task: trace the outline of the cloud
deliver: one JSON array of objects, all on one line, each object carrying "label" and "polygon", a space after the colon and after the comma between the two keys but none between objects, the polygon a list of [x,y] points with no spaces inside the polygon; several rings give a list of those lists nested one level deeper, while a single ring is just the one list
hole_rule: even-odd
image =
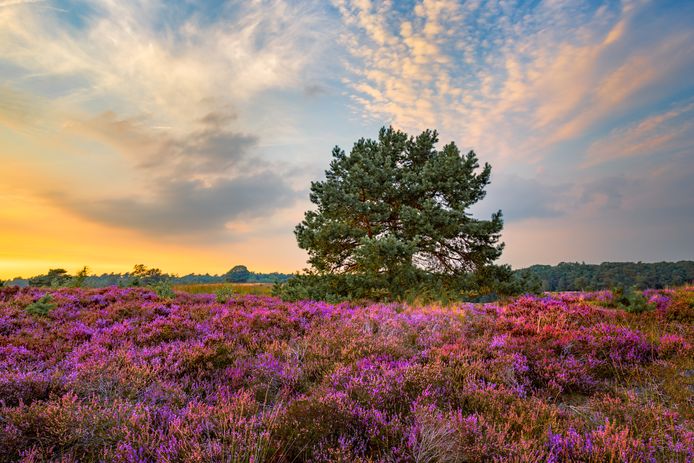
[{"label": "cloud", "polygon": [[257,153],[258,137],[231,131],[230,124],[236,117],[231,113],[210,113],[197,122],[197,129],[184,135],[174,135],[166,131],[152,130],[137,119],[120,119],[110,111],[82,121],[74,119],[66,123],[63,131],[75,134],[83,141],[94,140],[117,151],[123,159],[128,161],[139,179],[130,192],[117,195],[105,195],[100,192],[76,195],[72,192],[50,191],[44,196],[59,206],[90,220],[118,227],[129,228],[154,236],[177,239],[191,237],[215,241],[231,240],[236,229],[231,222],[275,215],[279,209],[291,207],[300,195],[290,184],[291,176],[280,174],[287,171],[281,164],[265,162]]},{"label": "cloud", "polygon": [[123,157],[129,159],[135,168],[145,170],[150,179],[154,176],[167,179],[194,178],[200,180],[211,179],[233,175],[235,170],[251,171],[257,166],[265,168],[264,162],[251,152],[258,143],[258,136],[235,132],[231,123],[236,118],[233,114],[216,112],[210,113],[196,122],[196,128],[183,135],[176,135],[164,130],[157,130],[147,126],[137,119],[120,119],[112,112],[106,112],[85,120],[71,119],[63,127],[65,131],[100,140],[119,151]]},{"label": "cloud", "polygon": [[86,218],[118,227],[135,229],[160,237],[199,237],[203,235],[209,240],[227,240],[232,237],[224,231],[228,222],[270,215],[281,208],[291,206],[297,198],[297,193],[277,173],[263,172],[255,175],[223,180],[209,186],[193,181],[171,181],[167,183],[156,183],[152,199],[144,199],[137,195],[113,198],[91,199],[83,197],[72,197],[61,192],[53,192],[46,195],[48,199]]},{"label": "cloud", "polygon": [[691,153],[694,149],[694,140],[691,135],[694,131],[694,102],[677,105],[667,111],[649,115],[627,126],[615,128],[606,136],[597,140],[590,145],[587,151],[585,165],[592,166],[615,160],[646,156],[657,153],[661,156],[682,153]]},{"label": "cloud", "polygon": [[352,72],[344,81],[351,88],[356,111],[365,117],[388,121],[402,128],[415,131],[430,127],[439,128],[445,138],[451,137],[487,156],[493,156],[498,163],[510,164],[520,160],[535,162],[552,155],[557,144],[586,136],[600,124],[613,123],[623,116],[645,108],[689,87],[687,76],[694,71],[694,33],[683,18],[692,17],[692,9],[659,8],[652,2],[628,2],[596,8],[580,2],[547,2],[512,6],[503,2],[460,2],[428,0],[417,1],[411,9],[399,3],[340,0],[336,4],[351,33],[344,41],[351,54],[349,65]]},{"label": "cloud", "polygon": [[[106,97],[122,106],[116,112],[142,116],[184,132],[189,124],[230,103],[240,106],[268,89],[289,88],[301,85],[303,73],[313,52],[318,52],[324,30],[316,26],[316,14],[307,8],[293,7],[282,1],[245,2],[221,9],[212,23],[206,23],[195,15],[184,15],[178,6],[161,1],[127,3],[99,0],[89,3],[89,9],[83,12],[84,23],[80,28],[64,21],[64,15],[39,14],[29,9],[8,9],[0,15],[0,57],[36,75],[74,76],[76,86],[62,98],[82,103],[93,102]],[[171,23],[161,24],[161,17],[169,18]]]},{"label": "cloud", "polygon": [[[578,179],[560,189],[567,194],[556,203],[551,197],[553,187],[540,186],[533,189],[540,192],[539,204],[549,201],[556,215],[545,217],[540,214],[530,214],[524,219],[507,219],[503,233],[506,249],[503,260],[519,267],[540,263],[557,263],[561,261],[652,261],[694,259],[694,243],[691,238],[694,234],[694,181],[694,159],[690,156],[682,155],[647,171],[627,171],[618,175],[607,175],[586,180]],[[508,201],[493,203],[510,212],[516,202],[513,196],[506,195],[495,198]],[[484,202],[495,200],[490,186],[490,195]],[[495,179],[493,184],[499,184],[502,179]],[[515,192],[523,195],[523,188]]]},{"label": "cloud", "polygon": [[[0,95],[13,95],[13,99],[0,99],[0,122],[17,131],[37,130],[37,113],[45,120],[40,124],[48,133],[30,140],[36,146],[49,146],[52,140],[67,147],[62,152],[81,153],[61,159],[61,165],[74,165],[71,181],[54,182],[71,187],[42,193],[67,210],[99,222],[159,235],[216,237],[233,235],[230,221],[275,214],[278,209],[292,206],[297,196],[286,161],[265,159],[262,136],[274,130],[257,124],[257,103],[273,92],[290,90],[301,96],[319,94],[323,84],[312,75],[313,60],[322,53],[330,33],[318,8],[276,0],[202,5],[190,10],[187,5],[161,1],[125,2],[98,0],[86,3],[72,2],[70,14],[21,8],[0,8],[0,63],[15,70],[0,89]],[[129,171],[127,188],[118,191],[87,188],[91,169],[106,169],[117,164],[124,184],[123,171]],[[33,94],[32,101],[43,101],[50,110],[36,112],[36,104],[23,104],[22,94]],[[40,155],[47,169],[56,161],[48,151]],[[293,119],[284,114],[283,124],[290,127]]]},{"label": "cloud", "polygon": [[540,177],[532,178],[501,174],[493,178],[486,198],[472,209],[474,216],[487,217],[500,208],[507,223],[526,221],[532,219],[561,219],[562,223],[573,224],[586,220],[620,216],[629,221],[637,220],[646,221],[667,216],[669,221],[680,223],[682,217],[691,229],[694,225],[691,219],[694,214],[694,185],[690,180],[694,172],[694,163],[684,155],[662,166],[658,169],[617,174],[604,174],[596,177],[578,178],[568,182],[559,182]]},{"label": "cloud", "polygon": [[3,0],[1,1],[0,2],[0,8],[12,6],[28,4],[35,3],[41,3],[45,1],[46,0]]}]

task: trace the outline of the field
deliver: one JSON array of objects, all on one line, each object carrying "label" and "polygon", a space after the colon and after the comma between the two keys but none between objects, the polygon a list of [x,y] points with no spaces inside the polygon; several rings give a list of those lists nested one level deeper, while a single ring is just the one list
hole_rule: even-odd
[{"label": "field", "polygon": [[690,462],[694,457],[694,288],[645,292],[656,309],[638,314],[609,308],[611,293],[564,293],[542,297],[524,296],[502,305],[429,306],[329,304],[317,302],[285,303],[267,296],[237,295],[222,303],[213,295],[178,292],[174,298],[162,299],[148,289],[125,288],[44,290],[0,287],[0,461],[232,462],[299,461],[384,462],[485,462],[489,461],[570,462]]},{"label": "field", "polygon": [[248,294],[255,295],[270,295],[274,284],[264,283],[208,283],[206,284],[183,284],[174,286],[175,290],[193,294],[214,294],[220,291],[231,290],[232,293],[244,295]]}]

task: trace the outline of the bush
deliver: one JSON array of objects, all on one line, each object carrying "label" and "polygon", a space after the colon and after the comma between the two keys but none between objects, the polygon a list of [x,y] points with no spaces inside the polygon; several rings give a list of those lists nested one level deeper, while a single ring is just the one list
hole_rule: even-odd
[{"label": "bush", "polygon": [[89,267],[85,266],[78,271],[74,277],[70,280],[69,285],[71,287],[80,288],[84,286],[87,279],[89,275]]},{"label": "bush", "polygon": [[152,288],[161,299],[171,299],[175,298],[175,293],[170,282],[168,281],[161,281],[151,286]]},{"label": "bush", "polygon": [[489,265],[474,272],[458,276],[438,274],[412,269],[408,272],[401,272],[392,274],[380,273],[365,274],[361,273],[335,274],[321,274],[310,272],[295,275],[286,282],[276,284],[273,288],[273,295],[287,301],[318,300],[336,303],[344,301],[387,301],[427,303],[438,302],[446,304],[458,301],[489,302],[495,300],[499,297],[529,293],[536,294],[539,290],[539,285],[533,278],[514,277],[509,266]]},{"label": "bush", "polygon": [[47,316],[49,312],[55,308],[55,304],[53,298],[50,294],[46,294],[38,300],[28,305],[25,309],[30,315],[37,316]]},{"label": "bush", "polygon": [[655,304],[649,302],[642,292],[634,288],[616,287],[612,289],[612,299],[608,306],[621,309],[631,313],[641,313],[656,309]]},{"label": "bush", "polygon": [[690,323],[694,322],[694,291],[685,289],[678,292],[673,296],[671,303],[659,310],[658,315],[668,321],[673,322]]},{"label": "bush", "polygon": [[216,297],[217,302],[221,303],[225,303],[232,299],[235,293],[234,289],[230,286],[223,286],[217,289],[216,289],[214,293]]}]

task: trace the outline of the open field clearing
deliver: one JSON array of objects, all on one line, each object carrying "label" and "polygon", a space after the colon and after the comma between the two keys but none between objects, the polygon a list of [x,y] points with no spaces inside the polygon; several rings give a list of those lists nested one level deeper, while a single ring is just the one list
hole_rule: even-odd
[{"label": "open field clearing", "polygon": [[230,289],[233,294],[239,294],[244,295],[248,294],[255,295],[270,295],[274,284],[264,283],[206,283],[204,284],[188,284],[174,285],[175,290],[193,294],[214,294],[220,291]]},{"label": "open field clearing", "polygon": [[611,293],[570,293],[541,297],[522,296],[505,305],[464,305],[453,308],[282,302],[271,297],[237,296],[219,304],[214,295],[195,295],[179,292],[174,299],[162,299],[148,289],[53,290],[0,288],[0,461],[234,462],[293,461],[388,462],[556,461],[687,462],[694,458],[694,307],[694,288],[645,292],[655,309],[638,314],[608,308]]}]

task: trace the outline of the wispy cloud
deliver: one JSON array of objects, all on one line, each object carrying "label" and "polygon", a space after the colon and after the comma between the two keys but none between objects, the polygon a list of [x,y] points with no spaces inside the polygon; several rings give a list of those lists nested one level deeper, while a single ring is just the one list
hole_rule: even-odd
[{"label": "wispy cloud", "polygon": [[290,6],[280,1],[244,2],[219,12],[219,19],[208,25],[194,16],[179,18],[172,24],[160,25],[161,17],[177,17],[176,6],[159,1],[127,3],[98,0],[90,3],[82,27],[70,25],[59,15],[45,15],[26,10],[6,10],[0,16],[0,56],[36,75],[44,74],[74,78],[74,88],[61,97],[86,104],[107,98],[121,110],[185,131],[191,123],[229,104],[240,106],[266,90],[301,86],[303,72],[309,58],[318,48],[324,31],[316,26],[316,16],[308,9]]},{"label": "wispy cloud", "polygon": [[42,3],[46,1],[47,0],[0,0],[0,8],[13,6],[27,4],[38,3]]},{"label": "wispy cloud", "polygon": [[656,154],[661,157],[668,155],[683,153],[694,154],[694,102],[678,105],[667,111],[647,116],[632,124],[614,129],[606,136],[591,144],[587,152],[585,166],[591,166],[611,161],[633,157],[640,157]]},{"label": "wispy cloud", "polygon": [[336,3],[352,33],[345,41],[351,55],[352,78],[347,78],[357,110],[362,114],[386,119],[401,127],[414,130],[437,126],[447,135],[498,159],[537,160],[551,154],[551,148],[558,143],[584,136],[599,123],[605,123],[663,97],[663,93],[688,87],[684,69],[694,70],[694,31],[682,21],[674,26],[649,13],[653,6],[650,2],[625,2],[594,8],[579,2],[541,2],[535,6],[510,5],[505,2],[466,2],[423,0],[404,13],[401,3],[340,0]]}]

